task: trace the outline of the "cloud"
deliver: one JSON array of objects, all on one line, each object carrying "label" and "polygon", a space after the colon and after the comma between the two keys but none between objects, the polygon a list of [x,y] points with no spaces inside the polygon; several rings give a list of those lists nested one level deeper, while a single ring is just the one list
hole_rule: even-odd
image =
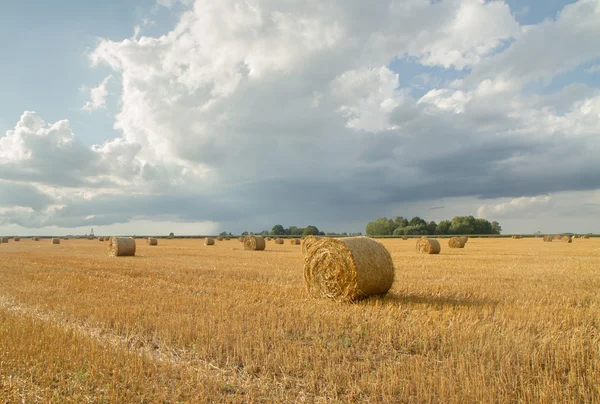
[{"label": "cloud", "polygon": [[[438,199],[469,198],[472,210],[483,207],[482,213],[509,216],[527,211],[509,200],[568,191],[586,191],[600,189],[599,135],[600,127],[600,94],[597,89],[574,83],[553,93],[535,94],[523,85],[588,62],[600,46],[592,22],[595,2],[582,0],[565,8],[556,18],[531,27],[519,27],[506,3],[499,1],[466,0],[424,1],[382,1],[379,8],[358,0],[345,3],[209,0],[197,0],[182,12],[177,26],[160,36],[99,41],[91,56],[92,64],[109,67],[121,90],[115,125],[121,136],[90,148],[79,143],[67,120],[47,125],[34,113],[25,113],[15,128],[0,138],[0,178],[13,184],[32,183],[30,210],[5,210],[3,221],[25,227],[103,225],[151,219],[167,222],[217,223],[230,231],[265,229],[279,222],[344,230],[360,231],[366,222],[406,205],[448,206]],[[428,68],[427,82],[434,86],[423,96],[413,95],[413,81],[392,69],[394,59],[409,60]],[[548,54],[561,34],[570,45],[556,45],[561,58]],[[439,73],[446,69],[460,74],[451,84]],[[482,206],[481,199],[495,199]]]},{"label": "cloud", "polygon": [[[100,82],[98,86],[90,90],[90,99],[82,108],[83,111],[90,112],[101,108],[105,108],[106,104],[106,100],[108,93],[107,84],[111,79],[113,75],[109,75]],[[137,28],[135,36],[140,32]]]},{"label": "cloud", "polygon": [[527,197],[514,198],[511,201],[493,205],[481,205],[477,211],[478,218],[499,218],[510,215],[515,216],[515,215],[522,216],[526,213],[533,211],[538,211],[547,208],[550,204],[552,200],[552,196],[546,195],[545,196]]}]

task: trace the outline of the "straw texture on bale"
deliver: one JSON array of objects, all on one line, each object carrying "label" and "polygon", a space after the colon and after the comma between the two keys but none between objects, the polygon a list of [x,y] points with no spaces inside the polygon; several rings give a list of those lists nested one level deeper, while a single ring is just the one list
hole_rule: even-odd
[{"label": "straw texture on bale", "polygon": [[210,246],[215,245],[215,240],[212,238],[207,238],[209,237],[205,238],[204,245],[206,246]]},{"label": "straw texture on bale", "polygon": [[9,238],[7,237],[2,237],[1,239],[0,237],[0,242],[3,243],[7,243],[9,242]]},{"label": "straw texture on bale", "polygon": [[275,239],[275,244],[284,244],[284,240],[282,238],[279,238]]},{"label": "straw texture on bale", "polygon": [[566,235],[562,237],[561,241],[567,243],[572,243],[572,238],[570,236],[566,236]]},{"label": "straw texture on bale", "polygon": [[16,242],[20,241],[20,237],[15,236],[14,239],[15,243]]},{"label": "straw texture on bale", "polygon": [[244,245],[244,249],[247,250],[258,251],[265,250],[266,244],[266,242],[264,238],[260,236],[251,235],[247,235],[243,240]]},{"label": "straw texture on bale", "polygon": [[448,246],[451,248],[463,248],[465,247],[465,243],[464,238],[460,237],[451,237],[448,242]]},{"label": "straw texture on bale", "polygon": [[424,254],[437,254],[441,251],[441,247],[438,240],[425,237],[421,237],[423,238],[418,239],[416,245],[416,252]]},{"label": "straw texture on bale", "polygon": [[368,237],[349,237],[341,239],[325,238],[309,243],[304,259],[304,277],[306,286],[310,295],[316,297],[324,297],[339,301],[356,301],[374,295],[381,295],[387,293],[394,280],[394,265],[389,252],[382,244]]},{"label": "straw texture on bale", "polygon": [[306,254],[309,247],[315,242],[319,240],[319,239],[312,235],[310,235],[308,236],[302,240],[302,253],[305,254]]},{"label": "straw texture on bale", "polygon": [[52,238],[51,243],[54,244],[60,244],[60,239],[58,238]]},{"label": "straw texture on bale", "polygon": [[124,256],[134,256],[136,251],[136,246],[134,237],[113,237],[115,236],[109,238],[108,251],[109,256],[115,256],[113,257]]},{"label": "straw texture on bale", "polygon": [[301,243],[300,239],[295,238],[291,238],[293,239],[290,239],[290,244],[295,245],[300,245]]},{"label": "straw texture on bale", "polygon": [[543,237],[543,241],[546,242],[552,242],[554,238],[554,237],[550,235],[546,235]]},{"label": "straw texture on bale", "polygon": [[147,240],[147,244],[151,246],[155,246],[158,245],[158,241],[157,238],[149,237]]}]

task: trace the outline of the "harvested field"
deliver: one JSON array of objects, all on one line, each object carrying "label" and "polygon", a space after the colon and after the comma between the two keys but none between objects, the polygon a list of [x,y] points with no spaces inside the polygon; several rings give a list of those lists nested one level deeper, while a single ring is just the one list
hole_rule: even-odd
[{"label": "harvested field", "polygon": [[443,249],[439,255],[417,254],[414,244],[397,239],[378,240],[389,250],[395,265],[395,281],[387,295],[349,304],[311,298],[304,287],[302,249],[288,243],[251,255],[238,243],[219,243],[208,249],[195,239],[161,240],[161,249],[138,242],[136,256],[113,260],[106,255],[106,244],[73,239],[66,243],[10,243],[2,246],[0,266],[0,402],[389,402],[442,402],[446,403],[505,402],[547,402],[578,403],[599,401],[600,347],[600,239],[592,239],[579,243],[543,243],[531,237],[522,240],[470,238],[468,249]]}]

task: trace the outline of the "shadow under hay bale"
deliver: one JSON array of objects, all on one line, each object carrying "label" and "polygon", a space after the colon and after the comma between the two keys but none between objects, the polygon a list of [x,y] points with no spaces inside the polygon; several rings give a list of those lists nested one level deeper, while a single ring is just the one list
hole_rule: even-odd
[{"label": "shadow under hay bale", "polygon": [[324,297],[338,301],[354,301],[375,295],[382,295],[388,292],[394,282],[394,266],[390,254],[382,244],[368,237],[349,237],[341,239],[326,238],[319,240],[315,240],[306,245],[307,249],[304,259],[304,279],[309,294],[314,297]]},{"label": "shadow under hay bale", "polygon": [[260,251],[265,250],[266,244],[266,242],[264,238],[260,236],[248,235],[243,240],[244,246],[244,250]]},{"label": "shadow under hay bale", "polygon": [[60,244],[60,239],[58,238],[52,238],[51,241],[52,244]]},{"label": "shadow under hay bale", "polygon": [[205,238],[204,245],[207,246],[211,246],[215,245],[215,240],[212,238],[207,238],[209,237]]},{"label": "shadow under hay bale", "polygon": [[464,248],[465,246],[466,241],[464,241],[464,238],[460,237],[451,237],[448,242],[448,246],[451,248]]},{"label": "shadow under hay bale", "polygon": [[151,246],[155,246],[158,245],[158,240],[157,238],[149,237],[147,240],[147,244]]},{"label": "shadow under hay bale", "polygon": [[108,252],[109,256],[117,257],[122,256],[134,256],[136,251],[135,239],[131,237],[109,237]]},{"label": "shadow under hay bale", "polygon": [[423,238],[418,239],[416,245],[416,252],[423,254],[439,254],[441,250],[441,247],[438,240],[425,237],[421,237]]}]

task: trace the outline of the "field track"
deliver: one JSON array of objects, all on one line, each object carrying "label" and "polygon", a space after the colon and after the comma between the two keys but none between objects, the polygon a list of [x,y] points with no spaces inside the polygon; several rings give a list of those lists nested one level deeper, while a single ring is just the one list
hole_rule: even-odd
[{"label": "field track", "polygon": [[381,239],[392,255],[396,268],[396,281],[387,297],[376,297],[351,305],[309,298],[304,287],[301,246],[268,242],[265,251],[245,251],[237,240],[217,241],[215,246],[204,246],[202,239],[160,239],[155,247],[138,238],[136,257],[108,258],[106,242],[70,239],[53,246],[49,240],[23,240],[0,245],[0,402],[391,402],[497,403],[520,402],[600,402],[600,239],[574,239],[572,244],[531,239],[470,239],[464,249],[449,249],[447,240],[439,239],[443,249],[439,255],[420,255],[415,252],[415,240]]}]

